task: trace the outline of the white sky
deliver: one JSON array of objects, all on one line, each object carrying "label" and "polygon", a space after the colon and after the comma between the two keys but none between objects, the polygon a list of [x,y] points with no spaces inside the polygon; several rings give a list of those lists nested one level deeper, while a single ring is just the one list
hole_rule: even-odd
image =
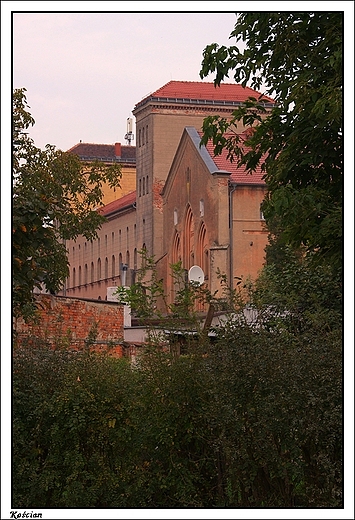
[{"label": "white sky", "polygon": [[47,142],[65,150],[79,142],[112,143],[117,141],[125,144],[126,123],[131,114],[134,105],[149,93],[156,90],[171,80],[198,81],[203,49],[211,42],[230,45],[229,36],[234,27],[235,13],[141,12],[118,12],[74,13],[70,12],[36,13],[13,13],[13,88],[26,87],[30,111],[36,122],[30,134],[34,138],[36,145],[43,148]]}]

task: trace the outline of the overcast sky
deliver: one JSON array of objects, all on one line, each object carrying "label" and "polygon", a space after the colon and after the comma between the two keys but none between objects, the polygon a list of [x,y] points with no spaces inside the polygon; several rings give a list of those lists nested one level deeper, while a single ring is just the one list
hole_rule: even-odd
[{"label": "overcast sky", "polygon": [[[242,5],[243,9],[305,10],[324,9],[335,4],[331,2],[220,2],[64,2],[1,2],[1,8],[8,7],[13,11],[12,44],[12,72],[13,88],[26,87],[31,113],[36,122],[30,134],[41,149],[49,143],[65,151],[79,142],[106,143],[120,142],[124,144],[128,118],[132,117],[132,111],[136,103],[171,80],[190,81],[200,81],[199,75],[204,47],[213,42],[225,45],[235,44],[235,39],[228,39],[236,21],[235,11]],[[2,20],[2,32],[8,28],[8,22]],[[339,9],[353,2],[338,2]],[[214,81],[212,75],[203,81]],[[218,6],[219,12],[205,12],[201,10],[215,11]]]},{"label": "overcast sky", "polygon": [[[230,46],[229,36],[234,27],[236,17],[233,12],[206,13],[202,12],[93,12],[75,13],[71,12],[13,13],[13,88],[25,87],[31,111],[36,123],[31,132],[37,146],[43,148],[48,142],[65,151],[80,141],[102,143],[125,142],[127,118],[132,117],[132,111],[136,103],[171,80],[200,81],[199,74],[204,46],[214,42]],[[52,2],[42,2],[44,7]]]}]

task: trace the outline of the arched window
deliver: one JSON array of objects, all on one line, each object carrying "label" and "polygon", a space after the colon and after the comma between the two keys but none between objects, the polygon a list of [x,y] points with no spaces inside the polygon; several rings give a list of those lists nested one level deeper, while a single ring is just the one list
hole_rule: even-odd
[{"label": "arched window", "polygon": [[145,177],[143,177],[143,195],[145,195]]},{"label": "arched window", "polygon": [[207,279],[209,275],[209,254],[206,227],[203,221],[199,229],[197,245],[197,257],[196,259],[198,264],[203,270]]},{"label": "arched window", "polygon": [[200,217],[203,217],[204,215],[204,201],[202,198],[200,201]]},{"label": "arched window", "polygon": [[105,279],[109,278],[108,277],[108,259],[106,256],[105,261]]},{"label": "arched window", "polygon": [[146,194],[148,194],[148,174],[146,177]]},{"label": "arched window", "polygon": [[73,280],[72,278],[72,286],[75,287],[76,283],[76,270],[74,267],[72,273],[73,273],[72,276]]},{"label": "arched window", "polygon": [[115,267],[116,269],[115,262],[115,257],[116,256],[112,255],[112,277],[115,277]]},{"label": "arched window", "polygon": [[97,280],[100,281],[101,279],[101,259],[99,258],[97,262]]},{"label": "arched window", "polygon": [[81,272],[82,270],[80,265],[79,267],[79,284],[77,285],[81,286],[82,281],[81,274],[82,274]]},{"label": "arched window", "polygon": [[[146,264],[146,262],[147,248],[145,243],[143,243],[142,248],[141,263],[141,267],[144,268],[145,268]],[[144,219],[143,220],[145,223]]]},{"label": "arched window", "polygon": [[91,262],[91,283],[94,283],[94,264],[95,263]]},{"label": "arched window", "polygon": [[85,286],[88,282],[88,268],[87,264],[85,264],[84,269],[84,284]]},{"label": "arched window", "polygon": [[[175,231],[172,245],[171,256],[171,264],[175,265],[182,261],[181,254],[181,243],[179,233]],[[175,303],[177,295],[177,293],[181,288],[176,278],[172,276],[167,276],[167,284],[168,296],[170,303]]]},{"label": "arched window", "polygon": [[172,259],[172,263],[175,264],[180,261],[182,260],[181,255],[181,246],[180,237],[178,233],[176,232],[174,237],[172,249],[172,253],[171,257]]},{"label": "arched window", "polygon": [[119,253],[118,264],[119,274],[121,281],[121,286],[122,284],[122,266],[123,262],[122,255],[123,254]]},{"label": "arched window", "polygon": [[185,269],[189,269],[194,263],[194,223],[193,214],[190,206],[188,206],[186,213],[184,229],[184,258],[183,260]]}]

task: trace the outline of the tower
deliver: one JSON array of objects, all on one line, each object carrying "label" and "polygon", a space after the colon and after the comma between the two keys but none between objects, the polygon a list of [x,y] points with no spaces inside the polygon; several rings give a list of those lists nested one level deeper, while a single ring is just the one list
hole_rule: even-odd
[{"label": "tower", "polygon": [[[158,90],[142,99],[134,108],[133,113],[136,118],[136,130],[137,134],[136,147],[137,195],[137,208],[136,217],[138,249],[146,248],[149,255],[153,255],[157,262],[164,256],[163,245],[163,204],[161,193],[179,142],[185,127],[195,127],[199,132],[202,128],[203,121],[207,116],[218,114],[227,118],[231,116],[232,112],[250,96],[260,96],[253,89],[236,84],[225,84],[215,87],[213,83],[175,81],[171,81]],[[264,101],[265,106],[273,104],[273,100],[265,96]],[[241,123],[237,131],[242,132],[244,128]]]}]

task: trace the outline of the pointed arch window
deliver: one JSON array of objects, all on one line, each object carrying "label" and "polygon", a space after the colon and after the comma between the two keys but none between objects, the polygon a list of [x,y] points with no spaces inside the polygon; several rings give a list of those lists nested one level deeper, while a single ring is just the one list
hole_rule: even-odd
[{"label": "pointed arch window", "polygon": [[202,222],[199,229],[196,252],[197,254],[197,263],[203,270],[205,274],[205,278],[208,279],[209,273],[209,252],[208,245],[206,228],[204,222]]},{"label": "pointed arch window", "polygon": [[97,278],[99,282],[101,279],[101,259],[99,258],[97,262]]},{"label": "pointed arch window", "polygon": [[194,263],[194,220],[192,211],[190,206],[188,206],[186,213],[184,229],[184,257],[183,261],[185,269],[189,269]]},{"label": "pointed arch window", "polygon": [[178,233],[175,233],[174,240],[173,239],[172,253],[171,257],[172,259],[172,263],[175,264],[180,261],[182,260],[181,253],[181,244],[180,237]]}]

